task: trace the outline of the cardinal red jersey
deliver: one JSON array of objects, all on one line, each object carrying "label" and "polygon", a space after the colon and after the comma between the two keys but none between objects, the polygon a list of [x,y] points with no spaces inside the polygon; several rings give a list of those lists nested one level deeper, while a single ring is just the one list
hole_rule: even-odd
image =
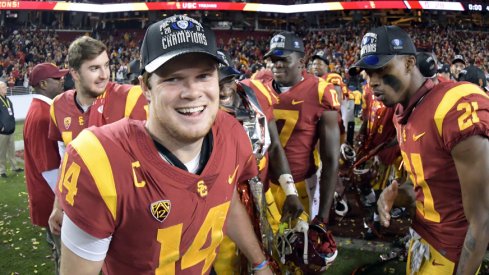
[{"label": "cardinal red jersey", "polygon": [[48,219],[52,210],[54,199],[54,194],[51,188],[43,177],[42,172],[53,170],[58,168],[60,164],[60,159],[57,142],[52,140],[48,139],[48,134],[50,117],[49,112],[50,104],[47,102],[52,101],[45,96],[36,95],[33,99],[26,116],[23,133],[24,141],[25,176],[29,200],[29,205],[31,222],[36,225],[46,227],[48,226]]},{"label": "cardinal red jersey", "polygon": [[61,175],[56,190],[65,212],[75,224],[88,233],[98,238],[113,237],[103,267],[103,274],[208,274],[216,255],[218,245],[222,241],[225,230],[224,226],[236,182],[244,181],[256,175],[257,169],[249,140],[238,120],[220,111],[212,128],[213,142],[213,149],[205,167],[200,176],[171,165],[162,158],[144,127],[144,122],[126,119],[98,128],[91,128],[81,133],[68,147],[63,161]]},{"label": "cardinal red jersey", "polygon": [[[251,88],[254,92],[267,121],[271,121],[274,117],[273,112],[273,105],[278,103],[278,96],[266,87],[261,81],[254,79],[244,79],[241,83]],[[269,185],[268,184],[269,177],[268,172],[269,160],[269,156],[268,151],[259,163],[259,167],[260,173],[259,175],[260,179],[264,185],[264,189],[268,190]]]},{"label": "cardinal red jersey", "polygon": [[[375,100],[374,94],[370,92],[365,96],[369,98],[365,101],[367,105],[365,109],[367,122],[367,133],[365,143],[362,149],[367,153],[382,143],[388,143],[396,138],[396,130],[393,123],[394,108],[387,108],[381,101]],[[385,164],[392,164],[399,155],[399,146],[396,145],[382,150],[377,154],[381,162]]]},{"label": "cardinal red jersey", "polygon": [[[278,94],[279,102],[275,105],[273,111],[280,137],[281,144],[284,148],[291,170],[293,177],[296,182],[304,180],[314,174],[317,168],[314,162],[313,152],[317,143],[319,136],[317,129],[317,124],[324,111],[338,111],[340,106],[337,93],[333,86],[327,83],[323,80],[309,74],[304,74],[304,79],[292,87],[286,92]],[[271,80],[266,85],[269,90],[273,90]]]},{"label": "cardinal red jersey", "polygon": [[268,122],[274,118],[273,113],[273,105],[278,103],[278,96],[266,87],[260,80],[254,79],[246,79],[241,81],[241,83],[253,89],[264,114],[267,118]]},{"label": "cardinal red jersey", "polygon": [[85,113],[75,101],[76,90],[70,90],[63,93],[55,98],[50,110],[51,116],[51,120],[49,132],[49,138],[54,140],[61,141],[66,145],[72,140],[84,129],[90,126],[100,126],[114,122],[126,117],[139,120],[146,120],[147,116],[147,101],[142,92],[140,86],[125,85],[109,82],[104,93],[98,97]]},{"label": "cardinal red jersey", "polygon": [[397,107],[395,118],[397,133],[405,168],[409,173],[415,187],[416,199],[416,216],[413,222],[413,228],[428,242],[446,257],[456,263],[459,258],[468,226],[467,220],[464,215],[460,183],[451,153],[452,149],[461,141],[473,135],[489,136],[489,98],[478,86],[464,82],[442,82],[435,86],[431,80],[427,80],[410,101],[408,107],[404,110],[401,106]]}]

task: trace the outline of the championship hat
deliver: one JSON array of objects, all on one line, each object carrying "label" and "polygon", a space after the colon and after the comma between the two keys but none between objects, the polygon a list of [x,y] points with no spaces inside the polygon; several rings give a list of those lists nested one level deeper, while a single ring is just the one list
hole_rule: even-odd
[{"label": "championship hat", "polygon": [[305,52],[303,41],[298,36],[291,32],[282,32],[272,37],[270,44],[270,49],[264,56],[264,58],[271,56],[286,57],[294,52],[298,52],[303,53]]},{"label": "championship hat", "polygon": [[154,71],[174,57],[189,53],[199,53],[206,54],[214,58],[221,63],[223,62],[217,53],[216,39],[213,31],[196,20],[184,15],[176,15],[168,17],[149,26],[143,39],[141,50],[142,70],[150,73]]},{"label": "championship hat", "polygon": [[234,63],[227,53],[223,50],[219,49],[217,53],[221,59],[222,59],[223,63],[219,64],[219,80],[222,80],[229,77],[234,76],[239,76],[241,73],[234,67]]},{"label": "championship hat", "polygon": [[360,60],[355,63],[349,70],[349,75],[357,75],[362,69],[377,69],[384,66],[396,55],[416,55],[416,48],[412,40],[404,30],[396,26],[383,26],[372,29],[364,35],[361,44],[361,51]]},{"label": "championship hat", "polygon": [[327,58],[326,53],[322,50],[318,51],[311,57],[312,62],[313,61],[316,59],[319,59],[324,61],[328,66],[329,64],[329,60]]}]

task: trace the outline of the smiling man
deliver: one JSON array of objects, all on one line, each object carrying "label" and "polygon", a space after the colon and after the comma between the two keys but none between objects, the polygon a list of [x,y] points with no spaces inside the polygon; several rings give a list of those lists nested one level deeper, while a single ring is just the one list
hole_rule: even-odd
[{"label": "smiling man", "polygon": [[106,126],[85,130],[67,147],[57,191],[58,196],[65,212],[62,230],[62,251],[61,274],[99,274],[100,270],[105,274],[208,274],[225,233],[229,236],[253,265],[254,274],[272,274],[254,233],[248,215],[237,194],[236,183],[251,178],[257,174],[256,164],[249,139],[238,121],[219,109],[218,57],[214,32],[188,16],[176,15],[155,23],[147,29],[141,48],[143,75],[139,77],[142,89],[149,102],[149,116],[147,121],[124,119]]},{"label": "smiling man", "polygon": [[[75,83],[75,89],[66,91],[55,98],[50,108],[49,138],[58,142],[60,155],[62,158],[66,146],[84,129],[90,126],[100,126],[114,122],[126,117],[143,120],[147,118],[147,103],[140,86],[120,85],[109,81],[110,72],[109,67],[109,61],[106,45],[100,41],[84,35],[72,42],[68,50],[68,61],[71,75]],[[59,235],[62,222],[62,213],[57,203],[56,197],[53,210],[49,220],[50,229],[54,234]]]},{"label": "smiling man", "polygon": [[361,58],[350,70],[350,74],[355,74],[364,69],[370,79],[369,84],[373,90],[375,97],[387,106],[396,106],[394,122],[405,169],[409,172],[414,188],[409,184],[400,185],[395,181],[383,191],[377,203],[381,221],[385,227],[390,224],[390,210],[394,203],[415,208],[416,213],[412,226],[412,237],[407,266],[407,274],[475,274],[480,266],[489,241],[487,230],[489,222],[489,186],[487,182],[489,178],[489,98],[478,86],[464,82],[441,82],[435,85],[432,80],[423,77],[416,64],[416,50],[410,36],[397,26],[384,26],[373,29],[366,33],[362,41]]}]

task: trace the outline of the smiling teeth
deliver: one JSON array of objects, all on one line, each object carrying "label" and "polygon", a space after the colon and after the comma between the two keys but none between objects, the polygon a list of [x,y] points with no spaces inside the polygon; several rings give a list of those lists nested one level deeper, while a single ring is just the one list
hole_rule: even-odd
[{"label": "smiling teeth", "polygon": [[191,113],[200,112],[204,110],[204,106],[199,106],[201,107],[194,107],[186,108],[182,108],[178,109],[178,112],[186,114]]}]

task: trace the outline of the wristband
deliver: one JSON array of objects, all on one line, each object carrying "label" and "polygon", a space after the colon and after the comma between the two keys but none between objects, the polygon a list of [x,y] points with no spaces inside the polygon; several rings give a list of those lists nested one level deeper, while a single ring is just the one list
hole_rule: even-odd
[{"label": "wristband", "polygon": [[261,262],[262,263],[257,264],[253,264],[252,272],[253,271],[259,271],[264,269],[268,266],[268,262],[269,263],[267,259],[266,259]]},{"label": "wristband", "polygon": [[278,179],[279,182],[282,189],[286,195],[286,196],[290,195],[294,195],[298,196],[298,194],[293,178],[291,174],[282,174]]}]

